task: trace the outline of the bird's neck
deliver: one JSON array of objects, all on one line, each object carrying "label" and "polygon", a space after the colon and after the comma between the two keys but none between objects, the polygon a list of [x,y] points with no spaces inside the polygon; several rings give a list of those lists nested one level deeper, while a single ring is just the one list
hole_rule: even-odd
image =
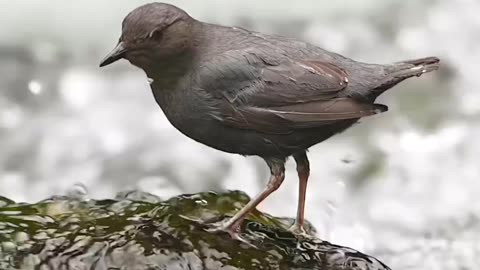
[{"label": "bird's neck", "polygon": [[185,76],[189,72],[192,67],[192,57],[185,53],[184,55],[173,57],[169,59],[163,59],[156,61],[155,60],[149,65],[143,68],[147,76],[152,79],[156,82],[164,84],[170,84],[176,81]]}]

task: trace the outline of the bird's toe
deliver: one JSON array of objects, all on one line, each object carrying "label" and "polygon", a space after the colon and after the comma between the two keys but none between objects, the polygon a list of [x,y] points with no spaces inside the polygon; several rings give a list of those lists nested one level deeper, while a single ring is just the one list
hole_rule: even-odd
[{"label": "bird's toe", "polygon": [[217,234],[228,234],[231,239],[239,241],[251,247],[256,247],[252,244],[246,239],[242,237],[240,231],[240,227],[238,226],[229,226],[224,222],[215,222],[217,223],[208,224],[208,228],[206,230],[207,232]]},{"label": "bird's toe", "polygon": [[312,235],[308,234],[302,225],[295,223],[295,224],[291,226],[288,230],[296,236],[299,236],[303,238],[310,238],[311,236]]}]

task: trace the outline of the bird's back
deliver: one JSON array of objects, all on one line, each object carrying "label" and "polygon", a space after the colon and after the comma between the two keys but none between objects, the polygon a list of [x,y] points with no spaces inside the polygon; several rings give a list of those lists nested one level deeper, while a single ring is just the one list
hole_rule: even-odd
[{"label": "bird's back", "polygon": [[[278,35],[266,34],[248,30],[238,27],[230,27],[212,24],[203,24],[205,36],[208,41],[203,45],[208,47],[203,50],[209,53],[203,54],[204,59],[208,61],[213,57],[224,54],[228,51],[236,50],[241,51],[251,51],[261,54],[278,63],[283,61],[312,60],[334,64],[343,70],[348,74],[348,87],[338,95],[351,96],[362,99],[366,99],[368,95],[368,91],[375,87],[375,83],[383,78],[386,74],[386,69],[390,65],[371,64],[357,61],[298,39]],[[376,97],[368,97],[372,102]]]}]

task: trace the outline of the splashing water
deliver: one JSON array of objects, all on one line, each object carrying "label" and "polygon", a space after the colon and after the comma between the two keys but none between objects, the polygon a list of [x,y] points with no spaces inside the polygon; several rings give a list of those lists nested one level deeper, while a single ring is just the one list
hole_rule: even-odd
[{"label": "splashing water", "polygon": [[40,82],[33,80],[28,83],[28,88],[31,93],[35,95],[38,95],[42,93],[43,88]]}]

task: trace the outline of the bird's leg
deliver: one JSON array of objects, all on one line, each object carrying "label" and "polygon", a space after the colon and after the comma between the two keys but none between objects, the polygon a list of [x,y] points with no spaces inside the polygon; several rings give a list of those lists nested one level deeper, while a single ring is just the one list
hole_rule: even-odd
[{"label": "bird's leg", "polygon": [[297,153],[293,155],[297,165],[297,169],[299,181],[299,195],[297,209],[297,214],[296,219],[294,225],[289,230],[293,232],[299,234],[306,234],[304,227],[304,214],[306,195],[307,184],[309,176],[310,171],[308,158],[305,151],[300,153]]},{"label": "bird's leg", "polygon": [[222,230],[229,232],[232,236],[236,235],[238,229],[242,222],[251,211],[260,203],[272,193],[279,188],[283,181],[285,176],[285,168],[284,166],[285,160],[273,159],[265,159],[271,170],[271,175],[269,180],[264,190],[260,193],[252,200],[246,205],[222,226]]}]

